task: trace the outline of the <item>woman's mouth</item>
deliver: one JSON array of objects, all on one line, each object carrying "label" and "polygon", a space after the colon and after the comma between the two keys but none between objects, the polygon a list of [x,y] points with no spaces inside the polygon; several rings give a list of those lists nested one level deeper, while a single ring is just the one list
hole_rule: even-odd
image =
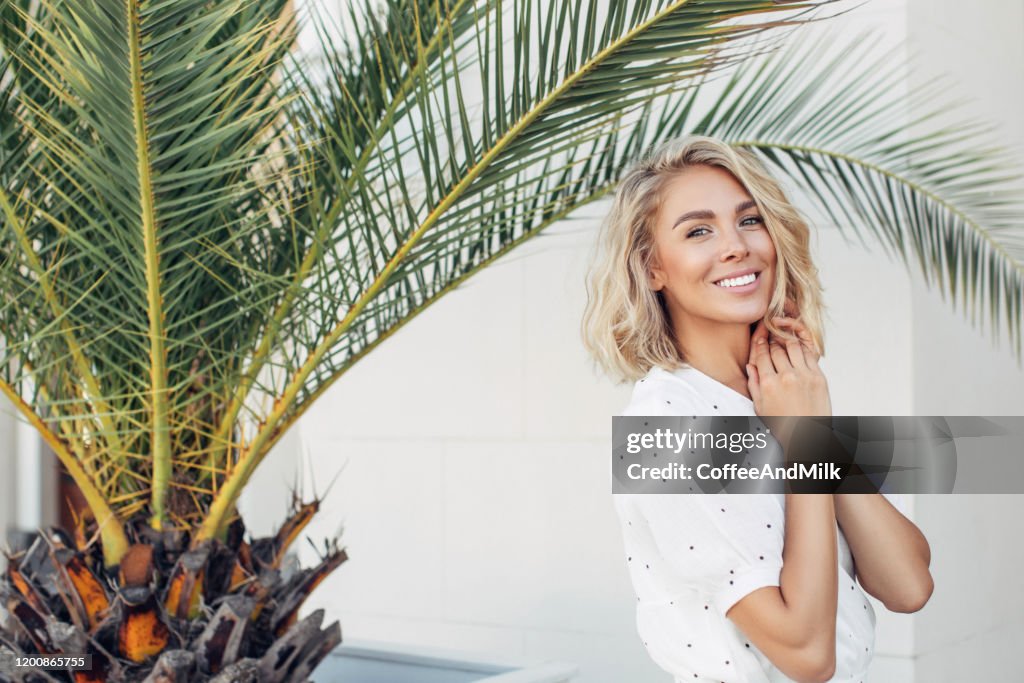
[{"label": "woman's mouth", "polygon": [[732,278],[726,278],[713,283],[720,288],[735,294],[742,294],[754,291],[758,287],[760,279],[760,273],[758,272]]}]

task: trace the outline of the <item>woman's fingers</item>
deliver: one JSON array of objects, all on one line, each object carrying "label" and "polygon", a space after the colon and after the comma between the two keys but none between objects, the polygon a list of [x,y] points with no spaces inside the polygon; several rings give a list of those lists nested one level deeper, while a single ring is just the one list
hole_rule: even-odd
[{"label": "woman's fingers", "polygon": [[806,325],[800,319],[784,316],[778,316],[774,318],[777,325],[789,328],[803,341],[813,344],[813,339]]},{"label": "woman's fingers", "polygon": [[769,333],[766,325],[764,319],[761,319],[756,326],[751,336],[750,342],[751,346],[751,351],[753,351],[755,345],[759,339],[763,339],[767,341]]},{"label": "woman's fingers", "polygon": [[767,334],[765,321],[759,322],[751,336],[751,352],[747,372],[748,386],[757,415],[791,416],[804,415],[832,415],[826,380],[817,364],[817,346],[806,325],[792,315],[774,319],[778,335]]},{"label": "woman's fingers", "polygon": [[752,400],[756,406],[761,406],[761,395],[759,379],[757,368],[753,365],[749,363],[746,366],[747,371],[748,385]]},{"label": "woman's fingers", "polygon": [[784,346],[789,361],[795,369],[806,369],[808,365],[805,359],[803,345],[799,340],[793,339],[788,340],[777,340],[779,344]]},{"label": "woman's fingers", "polygon": [[751,337],[751,347],[749,356],[750,362],[757,370],[759,374],[759,378],[763,378],[775,374],[776,370],[769,352],[768,334],[763,322],[760,322]]},{"label": "woman's fingers", "polygon": [[775,321],[778,326],[789,330],[794,333],[803,345],[805,356],[816,362],[820,357],[817,351],[815,343],[812,336],[805,325],[800,320],[787,317],[776,317]]},{"label": "woman's fingers", "polygon": [[776,371],[780,373],[790,370],[794,367],[790,360],[789,355],[785,347],[777,341],[773,339],[769,341],[769,352]]}]

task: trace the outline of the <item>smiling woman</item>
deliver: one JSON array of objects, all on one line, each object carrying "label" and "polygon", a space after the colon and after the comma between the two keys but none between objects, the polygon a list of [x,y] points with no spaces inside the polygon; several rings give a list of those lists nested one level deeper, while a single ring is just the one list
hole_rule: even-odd
[{"label": "smiling woman", "polygon": [[[822,352],[820,283],[809,253],[809,228],[754,156],[709,138],[692,137],[663,144],[629,171],[619,185],[590,280],[583,336],[590,352],[609,373],[636,382],[626,416],[718,415],[763,416],[832,415],[827,383],[817,363]],[[637,628],[650,656],[679,681],[739,683],[821,682],[862,682],[873,655],[875,616],[865,591],[895,611],[917,611],[932,591],[928,545],[920,532],[887,496],[794,495],[789,493],[729,496],[628,494],[614,496],[622,528],[626,561],[637,596]],[[785,447],[788,436],[772,431]]]},{"label": "smiling woman", "polygon": [[609,375],[635,382],[653,367],[678,368],[692,356],[704,356],[712,375],[729,378],[725,384],[746,395],[743,362],[728,363],[723,352],[745,362],[751,329],[744,326],[764,319],[767,331],[779,339],[796,339],[791,327],[774,319],[779,316],[799,318],[818,354],[823,350],[821,287],[809,253],[810,229],[775,181],[752,154],[707,137],[693,136],[665,143],[623,177],[605,227],[589,283],[589,299],[584,318],[584,343]]},{"label": "smiling woman", "polygon": [[[650,266],[650,289],[660,293],[685,358],[692,354],[687,349],[716,331],[708,329],[758,319],[768,307],[775,287],[776,250],[757,204],[730,172],[718,166],[695,165],[680,172],[664,184],[662,204],[653,224],[654,249]],[[745,377],[729,384],[745,386]]]}]

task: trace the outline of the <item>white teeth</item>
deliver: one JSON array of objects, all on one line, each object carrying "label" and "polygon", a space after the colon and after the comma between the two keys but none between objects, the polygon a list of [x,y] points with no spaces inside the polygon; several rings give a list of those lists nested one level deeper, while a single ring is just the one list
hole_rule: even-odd
[{"label": "white teeth", "polygon": [[747,275],[735,278],[721,280],[715,283],[718,285],[725,287],[733,287],[746,285],[755,281],[756,277],[756,273],[752,273]]}]

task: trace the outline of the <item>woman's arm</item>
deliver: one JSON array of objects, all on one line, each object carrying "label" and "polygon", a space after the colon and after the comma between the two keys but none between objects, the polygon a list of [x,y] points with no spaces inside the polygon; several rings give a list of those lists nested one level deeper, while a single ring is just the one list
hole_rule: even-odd
[{"label": "woman's arm", "polygon": [[834,674],[836,661],[836,619],[838,588],[836,524],[832,495],[786,494],[785,538],[779,587],[764,587],[745,596],[728,611],[727,615],[773,663],[782,672],[799,683],[818,683],[829,680]]},{"label": "woman's arm", "polygon": [[921,531],[880,494],[835,494],[835,515],[853,554],[858,578],[865,591],[882,602],[890,611],[908,613],[916,612],[926,604],[932,593],[934,585],[929,569],[930,561],[929,544]]},{"label": "woman's arm", "polygon": [[[787,493],[783,561],[779,587],[764,587],[747,595],[733,606],[726,614],[782,672],[796,681],[816,683],[830,679],[834,674],[836,662],[836,628],[838,592],[836,521],[833,496],[829,494],[812,495]],[[748,383],[757,416],[831,415],[831,407],[826,381],[817,364],[818,356],[811,348],[805,351],[795,338],[784,345],[769,341],[763,321],[752,334]],[[788,430],[783,419],[781,433],[776,433],[784,449],[788,447]]]},{"label": "woman's arm", "polygon": [[[929,570],[930,550],[927,540],[917,527],[903,516],[881,494],[836,494],[835,499],[836,518],[850,547],[861,584],[867,592],[881,601],[889,610],[908,613],[920,610],[930,597],[934,586]],[[794,333],[800,341],[807,359],[817,361],[818,357],[806,327],[798,320],[784,317],[776,319],[776,323]]]}]

